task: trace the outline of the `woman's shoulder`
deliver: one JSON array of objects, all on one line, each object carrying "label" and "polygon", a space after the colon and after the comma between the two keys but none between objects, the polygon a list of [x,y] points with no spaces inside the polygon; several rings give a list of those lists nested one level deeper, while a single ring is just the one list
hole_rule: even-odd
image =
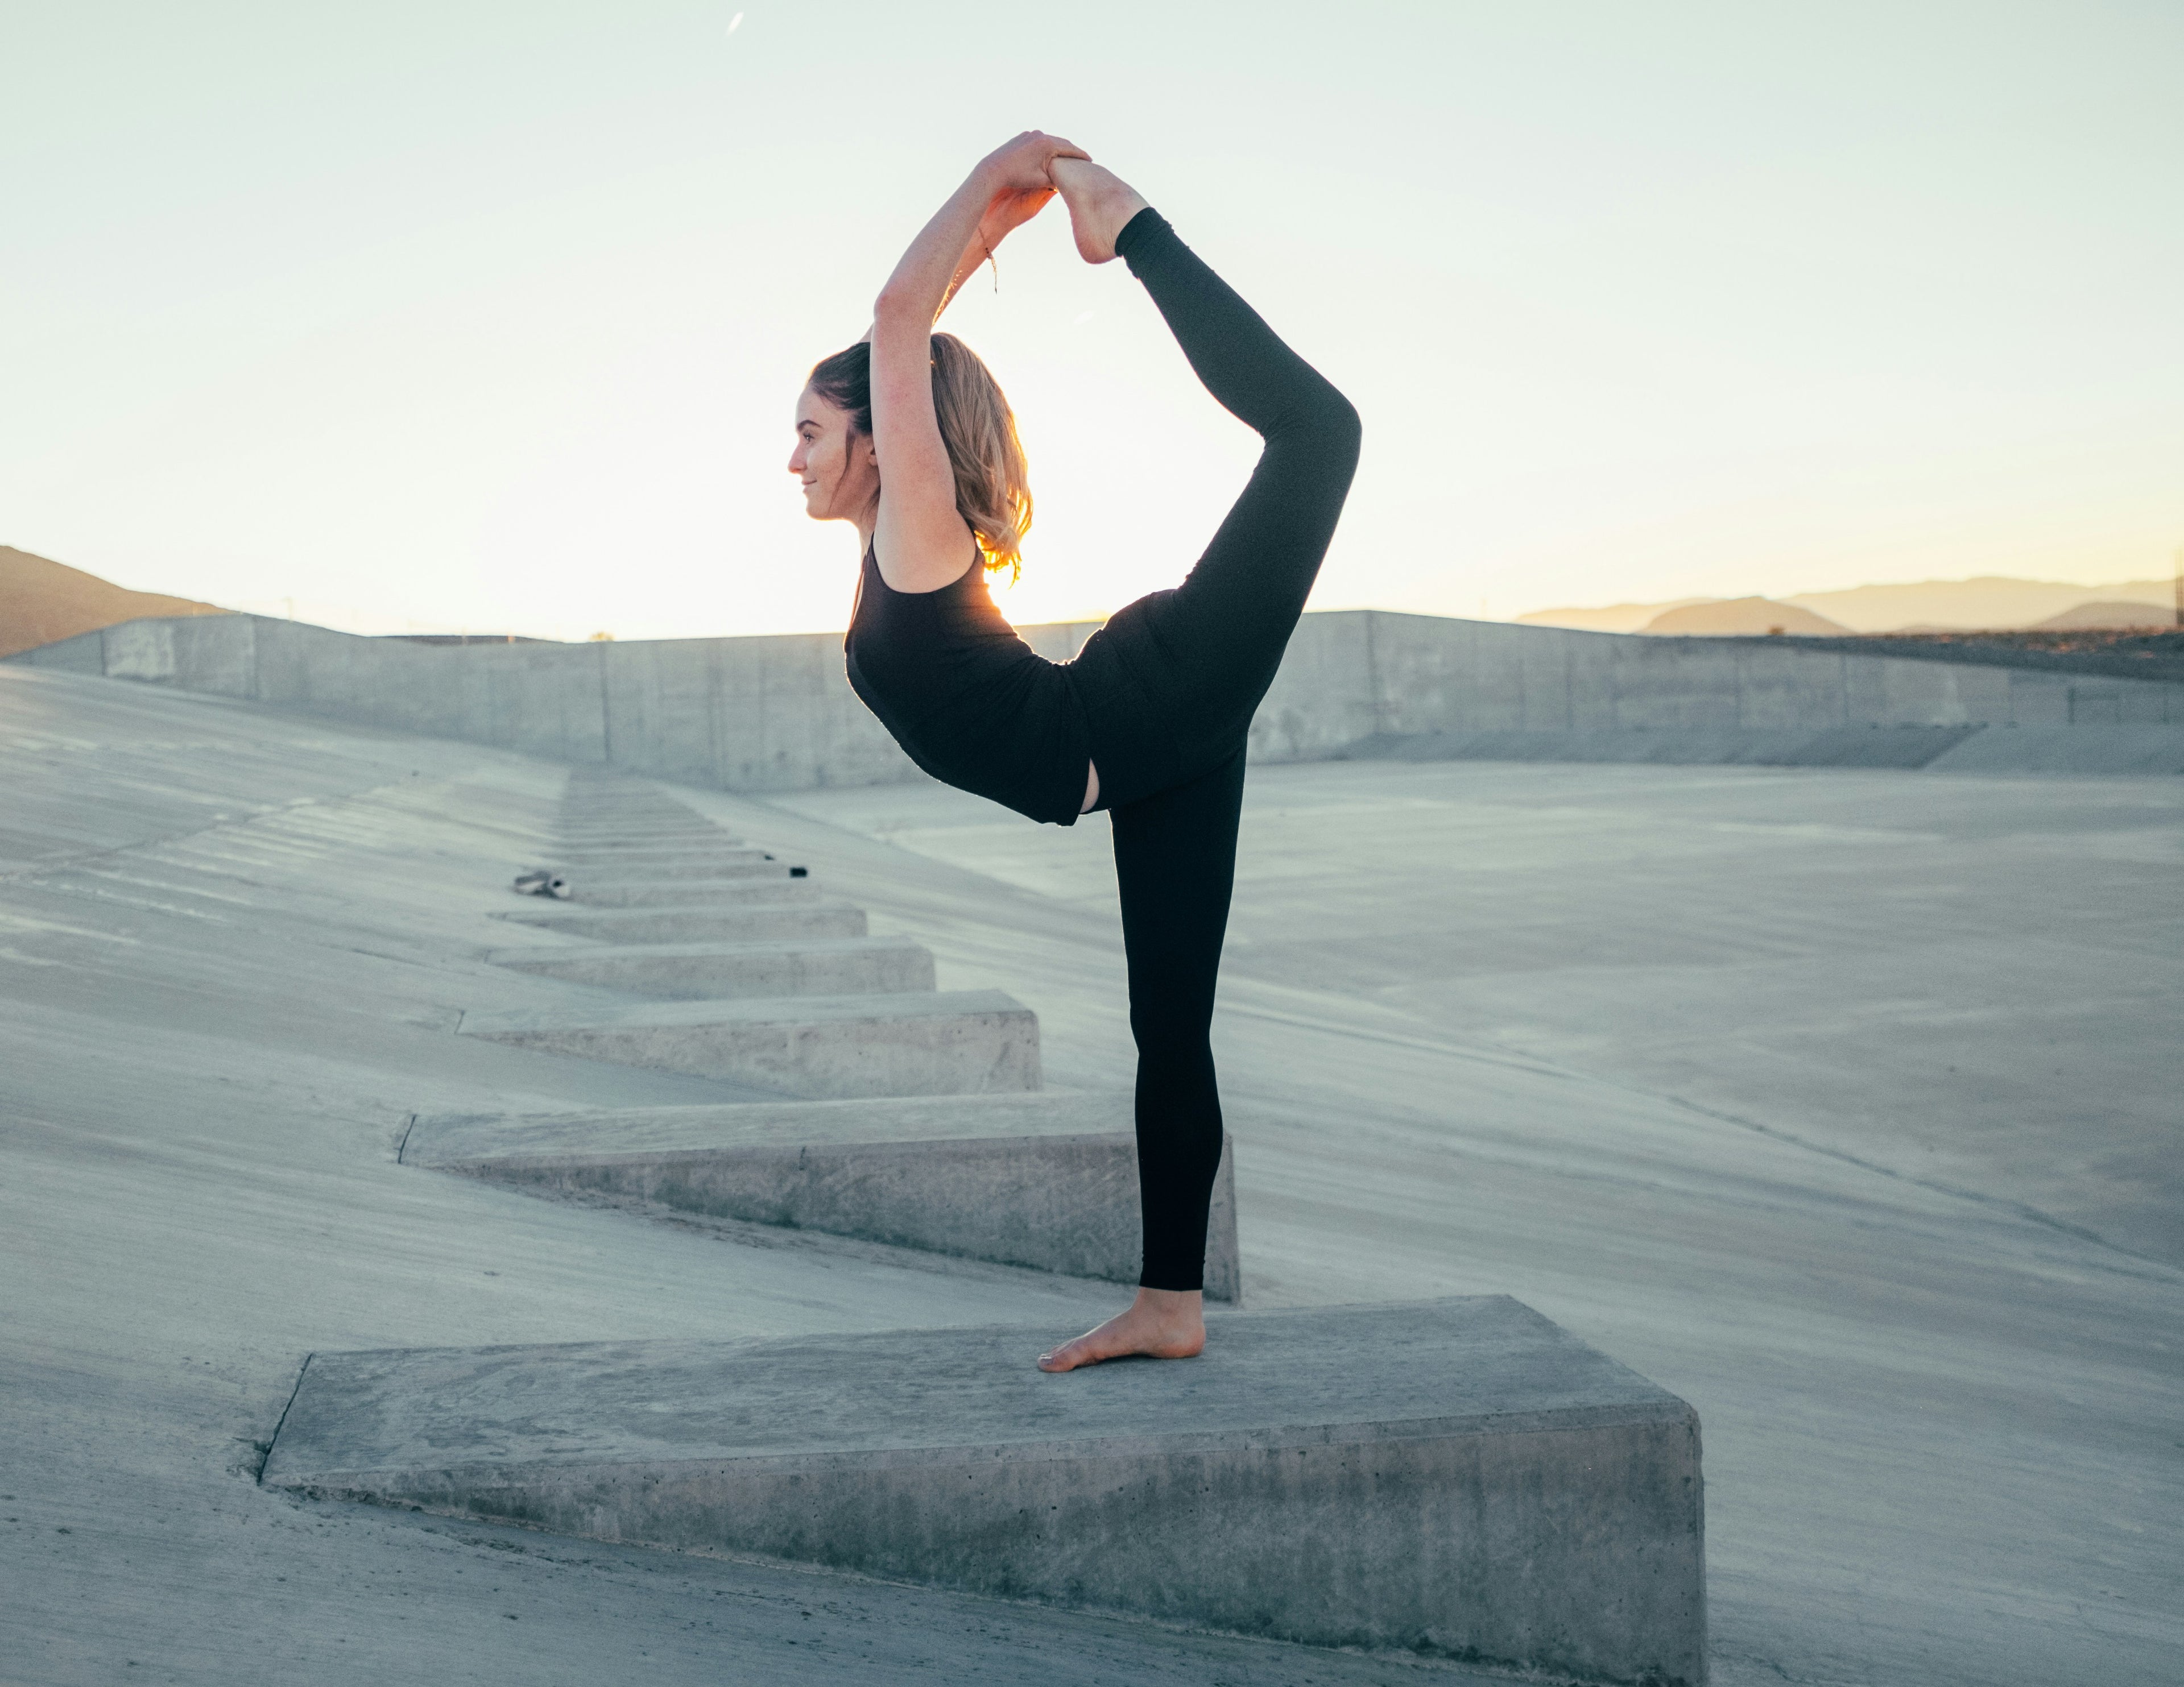
[{"label": "woman's shoulder", "polygon": [[872,545],[868,547],[881,579],[892,591],[906,595],[927,594],[957,584],[969,572],[976,572],[981,556],[977,539],[960,514],[951,509],[943,522],[892,521],[883,494],[883,504]]},{"label": "woman's shoulder", "polygon": [[[916,547],[891,546],[883,556],[878,534],[866,549],[865,565],[877,575],[881,584],[897,597],[934,596],[968,587],[983,593],[983,556],[967,528],[964,534],[964,550],[950,558],[927,552],[921,554]],[[905,548],[910,553],[907,561],[902,559]]]}]

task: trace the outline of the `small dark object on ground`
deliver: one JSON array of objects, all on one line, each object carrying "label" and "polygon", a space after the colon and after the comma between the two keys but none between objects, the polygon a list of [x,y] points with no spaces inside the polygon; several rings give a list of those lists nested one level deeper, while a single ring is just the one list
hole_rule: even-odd
[{"label": "small dark object on ground", "polygon": [[544,870],[530,870],[518,875],[514,882],[514,888],[521,894],[549,897],[556,899],[569,899],[571,894],[569,883],[566,877]]}]

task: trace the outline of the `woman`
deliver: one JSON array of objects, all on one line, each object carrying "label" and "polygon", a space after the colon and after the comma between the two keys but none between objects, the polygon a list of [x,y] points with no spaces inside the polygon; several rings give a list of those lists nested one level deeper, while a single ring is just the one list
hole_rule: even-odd
[{"label": "woman", "polygon": [[[1247,732],[1315,579],[1356,467],[1360,425],[1350,404],[1283,343],[1131,188],[1068,143],[1033,131],[987,157],[921,231],[881,292],[867,340],[817,365],[799,403],[793,459],[813,518],[854,521],[864,544],[860,588],[845,649],[851,685],[921,768],[1039,821],[1067,825],[1098,808],[1110,814],[1123,921],[1133,1030],[1139,1054],[1135,1100],[1145,1236],[1142,1284],[1130,1309],[1039,1359],[1055,1372],[1129,1354],[1180,1359],[1203,1350],[1202,1260],[1223,1130],[1208,1035],[1234,871]],[[1058,190],[1068,207],[1080,255],[1095,264],[1122,256],[1153,298],[1195,370],[1215,398],[1266,440],[1251,482],[1185,581],[1122,609],[1067,665],[1047,662],[1019,641],[990,599],[986,575],[1015,565],[1032,506],[1011,412],[988,370],[960,342],[931,330],[956,288]]]}]

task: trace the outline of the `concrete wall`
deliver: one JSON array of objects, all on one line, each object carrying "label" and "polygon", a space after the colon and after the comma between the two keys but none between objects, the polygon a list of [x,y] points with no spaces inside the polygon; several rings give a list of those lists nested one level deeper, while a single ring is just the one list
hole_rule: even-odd
[{"label": "concrete wall", "polygon": [[1362,743],[1430,734],[1658,732],[1819,732],[1842,727],[2184,723],[2184,688],[2154,682],[1796,649],[1763,639],[1690,639],[1626,636],[1372,611],[1308,615],[1252,728],[1254,760],[1316,760],[1356,751]]},{"label": "concrete wall", "polygon": [[[2184,686],[1800,649],[1763,640],[1641,637],[1368,610],[1306,615],[1251,733],[1254,761],[1315,760],[1468,734],[1524,735],[1495,754],[1604,756],[1600,735],[1646,734],[1666,760],[1798,759],[1793,752],[1752,754],[1754,737],[1884,727],[2184,726]],[[251,699],[333,719],[490,744],[573,763],[603,762],[684,782],[754,792],[889,782],[922,777],[846,686],[838,634],[582,644],[429,645],[338,633],[300,623],[237,615],[133,621],[31,651],[9,660]],[[1090,622],[1023,628],[1034,649],[1065,660],[1092,632]],[[1718,750],[1743,735],[1741,755]]]}]

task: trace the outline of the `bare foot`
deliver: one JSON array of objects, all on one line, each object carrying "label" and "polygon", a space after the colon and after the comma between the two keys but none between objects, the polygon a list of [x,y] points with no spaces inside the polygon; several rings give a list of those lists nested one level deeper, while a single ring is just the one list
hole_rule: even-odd
[{"label": "bare foot", "polygon": [[1085,159],[1057,157],[1048,165],[1048,175],[1061,195],[1070,212],[1076,246],[1086,262],[1098,265],[1116,258],[1115,242],[1124,227],[1148,203],[1137,192],[1103,167]]},{"label": "bare foot", "polygon": [[1201,1292],[1173,1291],[1140,1288],[1131,1308],[1039,1358],[1039,1369],[1057,1373],[1120,1357],[1134,1356],[1165,1359],[1196,1357],[1206,1345]]}]

